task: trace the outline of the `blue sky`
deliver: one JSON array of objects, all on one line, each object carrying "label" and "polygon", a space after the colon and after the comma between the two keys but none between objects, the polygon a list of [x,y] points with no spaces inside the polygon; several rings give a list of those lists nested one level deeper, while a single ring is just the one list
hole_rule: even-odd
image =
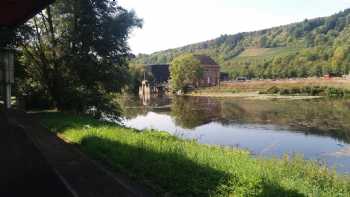
[{"label": "blue sky", "polygon": [[230,34],[258,30],[275,26],[283,25],[317,17],[326,16],[336,13],[345,9],[350,8],[350,0],[118,0],[119,4],[125,8],[135,10],[138,16],[144,20],[144,25],[142,29],[137,29],[133,31],[130,37],[129,44],[133,53],[150,53],[161,50],[178,47],[215,38],[223,34]]}]

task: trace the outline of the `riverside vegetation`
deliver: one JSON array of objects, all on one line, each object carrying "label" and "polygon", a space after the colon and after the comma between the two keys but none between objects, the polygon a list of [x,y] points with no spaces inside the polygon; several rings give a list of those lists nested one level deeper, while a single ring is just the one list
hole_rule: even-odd
[{"label": "riverside vegetation", "polygon": [[235,96],[239,97],[241,95],[242,97],[247,96],[247,93],[253,94],[257,97],[260,95],[267,95],[272,97],[280,95],[283,96],[287,96],[292,99],[300,97],[301,98],[316,98],[320,97],[343,98],[349,98],[350,94],[350,80],[342,79],[330,80],[326,80],[319,78],[309,78],[307,79],[296,79],[290,80],[286,79],[274,80],[254,80],[243,82],[223,82],[220,87],[211,87],[201,88],[194,91],[188,94],[194,96],[199,96],[204,95],[212,97],[213,96],[217,97],[224,96]]},{"label": "riverside vegetation", "polygon": [[285,196],[350,196],[350,177],[338,175],[332,170],[311,161],[306,161],[299,156],[293,157],[286,156],[281,159],[270,159],[256,158],[250,155],[248,151],[227,147],[201,145],[195,141],[186,141],[162,132],[148,131],[140,131],[123,127],[119,125],[96,120],[85,116],[77,116],[61,113],[40,113],[42,124],[71,143],[78,144],[81,149],[94,158],[110,166],[117,171],[123,172],[138,181],[153,189],[160,196]]}]

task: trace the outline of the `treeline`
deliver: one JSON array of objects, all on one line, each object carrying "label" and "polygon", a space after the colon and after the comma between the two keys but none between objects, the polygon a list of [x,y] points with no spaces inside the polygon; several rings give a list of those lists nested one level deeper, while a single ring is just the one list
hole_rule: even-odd
[{"label": "treeline", "polygon": [[301,49],[300,52],[283,56],[278,56],[265,60],[252,60],[236,61],[235,66],[228,69],[231,78],[236,78],[239,76],[245,76],[249,78],[271,79],[280,78],[287,78],[308,77],[312,76],[319,77],[326,75],[336,76],[340,76],[349,74],[350,66],[349,46],[339,46],[333,50],[321,47],[315,48]]},{"label": "treeline", "polygon": [[[181,48],[167,50],[148,55],[140,54],[134,61],[134,63],[148,64],[165,63],[171,62],[177,56],[184,53],[195,53],[208,55],[215,59],[222,67],[224,71],[229,72],[232,78],[239,76],[245,76],[253,78],[277,78],[296,77],[319,76],[326,74],[330,74],[338,76],[349,73],[349,68],[350,58],[349,54],[350,38],[350,8],[344,11],[329,17],[319,18],[314,19],[292,24],[254,32],[231,35],[223,35],[218,38],[204,42],[186,46]],[[241,58],[240,55],[246,50],[251,48],[262,49],[266,48],[281,49],[298,49],[287,52],[276,53],[272,56],[258,55],[254,57]]]}]

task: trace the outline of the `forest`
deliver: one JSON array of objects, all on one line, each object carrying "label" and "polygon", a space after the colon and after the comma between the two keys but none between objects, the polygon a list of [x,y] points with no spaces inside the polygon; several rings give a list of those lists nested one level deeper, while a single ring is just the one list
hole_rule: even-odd
[{"label": "forest", "polygon": [[327,74],[334,76],[340,76],[349,74],[350,66],[350,8],[341,12],[328,17],[317,18],[296,23],[272,28],[254,32],[246,32],[233,35],[222,35],[215,39],[174,49],[157,52],[149,55],[145,54],[140,54],[133,60],[133,64],[162,64],[171,62],[176,57],[185,53],[205,54],[210,56],[219,63],[223,71],[229,73],[231,78],[233,79],[239,76],[245,76],[249,78],[271,79],[280,78],[290,78],[316,76],[320,77]]}]

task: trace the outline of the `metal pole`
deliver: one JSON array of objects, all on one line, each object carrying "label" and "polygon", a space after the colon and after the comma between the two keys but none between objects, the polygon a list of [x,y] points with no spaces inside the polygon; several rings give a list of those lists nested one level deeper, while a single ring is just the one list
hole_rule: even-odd
[{"label": "metal pole", "polygon": [[14,52],[8,49],[4,49],[2,50],[2,54],[1,56],[3,65],[2,72],[3,73],[2,80],[2,84],[4,96],[4,102],[6,110],[11,108],[11,88],[12,84],[14,81]]}]

